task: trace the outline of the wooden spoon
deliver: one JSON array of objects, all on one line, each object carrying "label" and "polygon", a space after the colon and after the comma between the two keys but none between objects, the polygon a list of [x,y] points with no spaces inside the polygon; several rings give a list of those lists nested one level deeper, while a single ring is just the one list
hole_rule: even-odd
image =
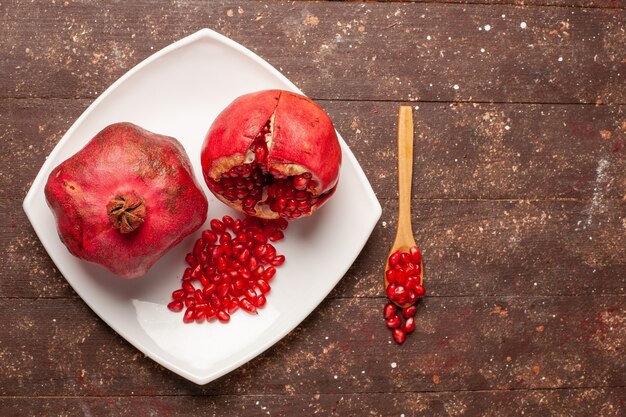
[{"label": "wooden spoon", "polygon": [[[401,106],[399,111],[398,128],[398,175],[399,197],[398,222],[396,236],[388,257],[386,262],[384,278],[385,290],[389,285],[386,272],[389,268],[389,256],[398,250],[404,252],[408,252],[411,247],[417,246],[413,234],[411,222],[411,188],[413,153],[413,130],[412,107],[408,106]],[[420,259],[420,285],[423,285],[423,265]],[[415,303],[408,303],[403,305],[393,302],[398,306],[403,308],[411,305]]]}]

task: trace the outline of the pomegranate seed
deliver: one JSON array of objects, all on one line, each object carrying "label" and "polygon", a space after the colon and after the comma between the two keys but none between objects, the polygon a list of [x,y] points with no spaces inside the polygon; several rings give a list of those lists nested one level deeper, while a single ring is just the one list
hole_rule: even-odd
[{"label": "pomegranate seed", "polygon": [[220,234],[224,232],[224,229],[225,231],[224,225],[220,220],[216,219],[212,219],[210,222],[211,230],[217,234]]},{"label": "pomegranate seed", "polygon": [[395,328],[394,330],[393,328],[392,334],[393,338],[397,344],[402,344],[404,343],[406,339],[406,335],[405,331],[399,328]]},{"label": "pomegranate seed", "polygon": [[257,297],[257,295],[254,289],[252,288],[247,288],[245,292],[246,297],[251,300]]},{"label": "pomegranate seed", "polygon": [[196,257],[191,253],[190,253],[186,255],[185,260],[188,265],[192,268],[194,268],[197,266],[198,262],[196,259]]},{"label": "pomegranate seed", "polygon": [[284,238],[284,233],[281,231],[277,231],[279,230],[275,231],[268,236],[268,239],[273,242],[281,240]]},{"label": "pomegranate seed", "polygon": [[387,288],[386,290],[386,294],[388,298],[393,300],[395,297],[395,291],[396,287],[397,287],[395,283],[391,283]]},{"label": "pomegranate seed", "polygon": [[176,300],[171,302],[167,305],[168,309],[174,312],[178,312],[182,311],[183,307],[184,307],[183,302],[179,300]]},{"label": "pomegranate seed", "polygon": [[253,239],[257,242],[261,244],[263,244],[267,243],[267,237],[261,233],[260,232],[255,234],[254,233]]},{"label": "pomegranate seed", "polygon": [[205,243],[203,239],[201,238],[195,242],[194,247],[192,251],[193,256],[197,258],[199,257],[201,252],[203,251],[205,247]]},{"label": "pomegranate seed", "polygon": [[172,298],[175,300],[181,300],[185,298],[186,297],[186,293],[185,290],[181,289],[177,290],[175,290],[172,294]]},{"label": "pomegranate seed", "polygon": [[414,290],[408,290],[407,293],[407,302],[408,304],[412,304],[416,302],[419,297],[417,295]]},{"label": "pomegranate seed", "polygon": [[209,280],[206,276],[202,275],[199,280],[202,286],[205,287],[211,284]]},{"label": "pomegranate seed", "polygon": [[225,323],[229,321],[230,320],[230,316],[227,312],[223,310],[219,310],[216,315],[219,321],[223,323]]},{"label": "pomegranate seed", "polygon": [[218,297],[225,297],[228,293],[229,288],[229,284],[225,283],[221,283],[218,287],[217,289],[217,293]]},{"label": "pomegranate seed", "polygon": [[185,281],[182,283],[182,287],[184,291],[188,294],[193,294],[195,291],[194,285],[189,282],[190,281]]},{"label": "pomegranate seed", "polygon": [[394,313],[394,315],[390,318],[386,320],[386,324],[388,328],[394,329],[400,327],[402,323],[402,320],[400,316]]},{"label": "pomegranate seed", "polygon": [[414,317],[410,317],[408,318],[407,318],[402,327],[406,334],[408,334],[412,333],[415,329],[415,321]]},{"label": "pomegranate seed", "polygon": [[402,304],[404,302],[400,300],[406,300],[407,294],[407,293],[406,289],[402,286],[397,286],[394,291],[393,296],[394,294],[394,298],[398,303]]},{"label": "pomegranate seed", "polygon": [[196,289],[194,293],[194,298],[196,302],[196,304],[204,303],[205,301],[202,290],[198,289]]},{"label": "pomegranate seed", "polygon": [[189,307],[195,305],[195,301],[193,297],[186,297],[184,301],[185,307]]},{"label": "pomegranate seed", "polygon": [[260,279],[261,280],[257,280],[257,285],[259,289],[259,291],[263,294],[265,294],[269,292],[271,288],[267,281]]},{"label": "pomegranate seed", "polygon": [[217,312],[214,308],[210,307],[206,307],[205,312],[205,317],[208,319],[206,320],[214,318]]},{"label": "pomegranate seed", "polygon": [[386,304],[384,308],[384,318],[388,320],[389,319],[393,317],[396,313],[396,306],[392,303],[390,302]]},{"label": "pomegranate seed", "polygon": [[276,224],[277,224],[279,228],[284,230],[285,229],[288,227],[288,221],[284,218],[280,218],[276,220]]},{"label": "pomegranate seed", "polygon": [[196,322],[200,323],[205,320],[205,308],[196,308],[195,311],[194,318]]},{"label": "pomegranate seed", "polygon": [[388,269],[385,274],[387,279],[388,283],[394,283],[396,282],[397,270],[393,269]]},{"label": "pomegranate seed", "polygon": [[425,295],[425,290],[423,286],[419,285],[417,285],[414,290],[417,296],[420,297],[421,297]]},{"label": "pomegranate seed", "polygon": [[240,307],[244,310],[250,313],[255,313],[256,311],[256,307],[247,299],[242,299],[240,302]]},{"label": "pomegranate seed", "polygon": [[183,274],[182,280],[184,281],[188,280],[192,278],[191,276],[193,269],[191,268],[186,268]]},{"label": "pomegranate seed", "polygon": [[259,295],[259,297],[257,297],[255,304],[256,307],[259,308],[265,305],[266,303],[266,297],[263,295]]},{"label": "pomegranate seed", "polygon": [[244,263],[249,259],[250,255],[250,251],[246,248],[244,248],[241,252],[239,256],[236,258],[242,263]]},{"label": "pomegranate seed", "polygon": [[400,257],[400,253],[399,251],[395,251],[389,258],[389,265],[393,268],[395,268],[398,264],[398,262]]},{"label": "pomegranate seed", "polygon": [[208,244],[206,245],[211,245],[215,244],[217,240],[217,236],[213,231],[209,230],[204,230],[201,235],[203,240]]},{"label": "pomegranate seed", "polygon": [[254,256],[249,259],[248,266],[249,271],[251,271],[255,270],[258,266],[259,265],[257,260]]},{"label": "pomegranate seed", "polygon": [[215,283],[211,283],[204,287],[203,292],[205,298],[216,292],[217,288],[217,286]]},{"label": "pomegranate seed", "polygon": [[240,303],[239,299],[235,298],[233,298],[228,308],[228,313],[232,315],[236,310],[240,308]]},{"label": "pomegranate seed", "polygon": [[227,215],[225,215],[224,217],[223,215],[222,221],[225,226],[226,227],[231,228],[233,227],[235,222],[233,218]]},{"label": "pomegranate seed", "polygon": [[410,254],[413,261],[416,265],[419,265],[421,262],[421,253],[417,246],[414,246],[409,249],[409,254]]},{"label": "pomegranate seed", "polygon": [[199,279],[203,272],[202,267],[201,265],[198,265],[192,270],[191,275],[191,279]]},{"label": "pomegranate seed", "polygon": [[285,256],[283,255],[278,255],[273,258],[270,263],[275,266],[279,266],[283,264],[285,261]]},{"label": "pomegranate seed", "polygon": [[185,323],[189,323],[193,321],[194,319],[195,314],[195,310],[193,306],[189,306],[191,307],[188,307],[184,314],[183,319],[183,320]]},{"label": "pomegranate seed", "polygon": [[265,282],[269,282],[274,276],[276,272],[276,268],[272,266],[269,266],[262,274],[262,278]]},{"label": "pomegranate seed", "polygon": [[412,306],[406,307],[402,309],[402,316],[407,319],[415,316],[417,309],[417,307],[413,305]]}]

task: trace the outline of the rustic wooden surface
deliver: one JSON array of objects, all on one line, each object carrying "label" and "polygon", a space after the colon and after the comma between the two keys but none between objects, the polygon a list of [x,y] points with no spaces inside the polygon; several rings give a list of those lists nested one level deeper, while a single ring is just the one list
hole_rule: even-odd
[{"label": "rustic wooden surface", "polygon": [[[105,415],[218,415],[545,416],[621,416],[626,414],[626,294],[626,163],[626,19],[624,0],[456,0],[366,3],[348,2],[150,2],[40,1],[0,0],[0,191],[2,268],[0,279],[0,415],[100,416]],[[113,81],[156,50],[203,27],[211,27],[252,49],[286,74],[327,110],[363,167],[383,207],[383,215],[366,247],[346,276],[314,313],[276,346],[233,372],[201,388],[179,377],[143,356],[96,317],[68,286],[40,245],[21,208],[22,200],[47,155],[78,116]],[[414,229],[423,249],[429,295],[418,306],[418,329],[402,347],[392,343],[380,316],[385,296],[380,284],[384,255],[391,244],[396,220],[395,129],[397,106],[410,102],[415,106]]]}]

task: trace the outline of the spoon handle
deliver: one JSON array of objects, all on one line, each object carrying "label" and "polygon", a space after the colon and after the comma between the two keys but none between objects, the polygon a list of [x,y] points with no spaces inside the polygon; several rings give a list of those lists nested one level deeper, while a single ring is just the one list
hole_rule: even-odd
[{"label": "spoon handle", "polygon": [[401,238],[405,242],[409,242],[413,240],[413,236],[411,222],[411,189],[412,173],[413,151],[413,130],[412,106],[400,106],[398,122],[398,184],[399,198],[398,229],[396,239]]}]

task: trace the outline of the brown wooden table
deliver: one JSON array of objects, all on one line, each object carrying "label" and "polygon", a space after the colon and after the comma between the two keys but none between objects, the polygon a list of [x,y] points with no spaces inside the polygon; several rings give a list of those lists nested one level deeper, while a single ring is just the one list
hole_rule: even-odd
[{"label": "brown wooden table", "polygon": [[[452,0],[372,3],[334,2],[315,3],[163,1],[97,2],[0,0],[0,208],[2,213],[0,295],[0,416],[31,416],[317,415],[445,416],[622,416],[626,414],[626,300],[626,163],[626,17],[624,0]],[[21,203],[43,161],[72,123],[107,86],[151,53],[203,27],[210,27],[249,47],[283,72],[328,111],[369,177],[385,212],[359,258],[330,296],[292,333],[258,358],[207,386],[197,386],[168,371],[141,354],[106,325],[74,294],[48,257],[21,209]],[[414,173],[414,229],[425,256],[428,296],[418,305],[418,330],[401,346],[394,345],[380,315],[385,298],[381,283],[383,260],[392,241],[397,209],[395,124],[398,105],[409,102],[415,106],[416,142]]]}]

